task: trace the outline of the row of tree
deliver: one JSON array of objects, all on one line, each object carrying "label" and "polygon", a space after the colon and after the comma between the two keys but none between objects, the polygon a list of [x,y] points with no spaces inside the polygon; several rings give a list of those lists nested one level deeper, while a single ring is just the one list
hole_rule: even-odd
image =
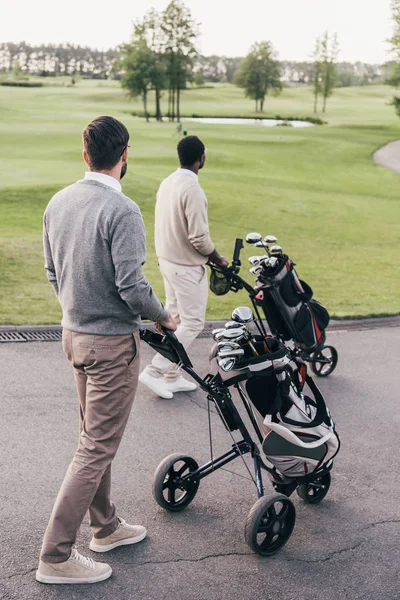
[{"label": "row of tree", "polygon": [[44,76],[77,75],[94,78],[113,78],[118,76],[120,51],[116,49],[111,49],[103,51],[71,44],[62,44],[56,45],[52,44],[32,45],[23,42],[19,43],[0,43],[0,72],[6,73],[19,70],[23,74],[32,74]]},{"label": "row of tree", "polygon": [[[0,73],[18,72],[24,75],[41,75],[46,76],[69,75],[79,75],[83,77],[106,79],[121,79],[121,53],[119,48],[102,51],[88,47],[83,47],[71,44],[51,45],[30,45],[25,42],[0,44]],[[203,85],[209,82],[216,83],[234,83],[235,75],[244,57],[204,56],[198,53],[194,60],[191,78],[196,85]],[[384,65],[361,63],[338,62],[336,66],[336,85],[342,87],[365,85],[383,83],[387,80],[391,64]],[[283,82],[290,84],[311,84],[313,79],[313,61],[280,61]]]}]

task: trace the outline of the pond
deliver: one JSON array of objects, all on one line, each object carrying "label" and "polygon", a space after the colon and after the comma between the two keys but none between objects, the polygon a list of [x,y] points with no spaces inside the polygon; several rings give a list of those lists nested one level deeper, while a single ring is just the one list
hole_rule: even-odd
[{"label": "pond", "polygon": [[257,119],[235,118],[202,118],[186,118],[183,120],[194,122],[209,124],[228,125],[252,125],[270,127],[280,125],[285,122],[289,126],[297,128],[311,127],[315,125],[307,121],[285,121],[273,119]]}]

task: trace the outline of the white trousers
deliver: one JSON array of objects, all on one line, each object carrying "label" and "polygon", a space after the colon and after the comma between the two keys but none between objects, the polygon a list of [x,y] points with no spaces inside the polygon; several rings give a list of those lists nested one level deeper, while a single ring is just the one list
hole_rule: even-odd
[{"label": "white trousers", "polygon": [[[177,323],[178,327],[175,333],[178,339],[187,351],[192,343],[204,328],[208,294],[208,282],[206,266],[187,266],[175,264],[159,258],[159,267],[164,280],[166,299],[166,306]],[[165,376],[169,381],[178,377],[177,366],[157,353],[151,364],[146,367],[146,372],[155,377]]]}]

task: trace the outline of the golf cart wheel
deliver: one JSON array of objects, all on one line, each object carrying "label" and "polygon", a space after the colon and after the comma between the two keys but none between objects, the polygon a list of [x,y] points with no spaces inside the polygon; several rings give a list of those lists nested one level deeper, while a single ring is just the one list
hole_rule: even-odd
[{"label": "golf cart wheel", "polygon": [[320,350],[314,353],[311,358],[311,369],[317,376],[322,377],[326,377],[332,373],[337,366],[338,358],[338,354],[336,349],[332,346],[323,346]]},{"label": "golf cart wheel", "polygon": [[268,556],[272,555],[282,548],[289,539],[293,531],[296,517],[295,508],[293,502],[287,497],[281,494],[268,497],[261,497],[253,506],[247,518],[245,528],[245,539],[250,548],[255,552],[263,556]]},{"label": "golf cart wheel", "polygon": [[304,484],[299,485],[296,491],[300,498],[305,502],[309,504],[315,504],[319,503],[324,499],[328,492],[330,487],[331,481],[331,476],[329,472],[317,479],[312,483]]},{"label": "golf cart wheel", "polygon": [[184,481],[184,477],[194,472],[198,469],[198,464],[194,459],[186,455],[176,453],[165,458],[159,465],[155,473],[153,484],[153,495],[157,503],[163,508],[172,512],[177,512],[184,509],[191,503],[197,492],[200,483],[200,479],[191,478]]}]

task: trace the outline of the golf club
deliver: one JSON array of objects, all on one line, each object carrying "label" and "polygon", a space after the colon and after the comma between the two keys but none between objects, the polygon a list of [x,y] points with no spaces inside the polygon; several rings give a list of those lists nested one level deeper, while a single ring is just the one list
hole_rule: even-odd
[{"label": "golf club", "polygon": [[249,323],[253,321],[254,321],[254,315],[252,311],[249,307],[238,307],[233,310],[231,317],[233,321],[240,323]]},{"label": "golf club", "polygon": [[265,235],[264,242],[267,244],[277,244],[278,240],[275,236],[271,235],[267,235],[266,237]]},{"label": "golf club", "polygon": [[217,358],[217,362],[222,371],[228,371],[232,370],[236,363],[236,359],[234,358]]},{"label": "golf club", "polygon": [[236,321],[228,321],[225,325],[225,329],[234,329],[240,327],[241,327],[241,323]]},{"label": "golf club", "polygon": [[260,256],[251,256],[248,260],[252,266],[256,266],[258,265],[264,260],[268,258],[268,255],[262,255]]},{"label": "golf club", "polygon": [[221,333],[222,332],[226,330],[222,328],[217,328],[219,329],[214,329],[212,332],[212,337],[213,337],[215,341],[216,339],[217,334]]},{"label": "golf club", "polygon": [[246,235],[246,242],[250,244],[255,244],[261,242],[262,242],[262,238],[261,234],[255,232],[251,232]]},{"label": "golf club", "polygon": [[253,275],[258,276],[262,273],[262,266],[260,265],[253,267],[250,269],[250,273]]},{"label": "golf club", "polygon": [[239,349],[229,350],[222,350],[222,349],[218,352],[218,356],[221,358],[235,357],[239,357],[244,355],[244,350],[240,348]]},{"label": "golf club", "polygon": [[279,245],[275,245],[270,248],[270,254],[276,256],[274,255],[278,255],[282,256],[282,247]]}]

